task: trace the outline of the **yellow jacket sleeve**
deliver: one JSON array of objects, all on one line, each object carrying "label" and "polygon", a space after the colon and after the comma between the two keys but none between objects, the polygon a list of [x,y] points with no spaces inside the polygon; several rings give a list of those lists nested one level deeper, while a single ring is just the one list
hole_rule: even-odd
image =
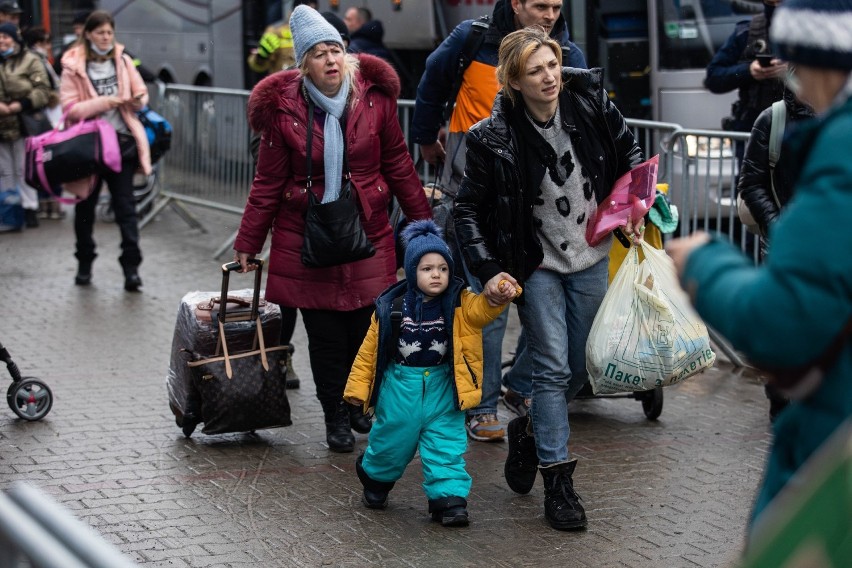
[{"label": "yellow jacket sleeve", "polygon": [[374,312],[370,326],[353,363],[344,392],[343,399],[350,403],[357,404],[367,403],[370,399],[375,381],[376,366],[378,358],[378,323]]}]

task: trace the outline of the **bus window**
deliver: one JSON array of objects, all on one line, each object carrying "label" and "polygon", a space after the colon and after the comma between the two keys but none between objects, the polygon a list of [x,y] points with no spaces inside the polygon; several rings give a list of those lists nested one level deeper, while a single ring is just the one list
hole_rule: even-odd
[{"label": "bus window", "polygon": [[658,20],[656,28],[659,42],[659,69],[675,70],[705,68],[715,53],[733,32],[736,23],[750,18],[763,10],[762,0],[656,0]]}]

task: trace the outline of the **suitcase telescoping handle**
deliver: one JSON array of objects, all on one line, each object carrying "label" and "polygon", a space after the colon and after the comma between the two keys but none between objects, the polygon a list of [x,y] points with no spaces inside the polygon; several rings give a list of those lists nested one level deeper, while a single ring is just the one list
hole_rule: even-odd
[{"label": "suitcase telescoping handle", "polygon": [[[256,265],[255,276],[255,280],[251,310],[251,320],[256,320],[258,316],[261,284],[264,261],[261,259],[254,258],[248,259],[248,263]],[[230,272],[238,270],[242,267],[238,261],[222,264],[223,275],[222,279],[221,298],[228,298],[229,279]],[[226,309],[227,301],[220,303],[220,308],[218,316],[219,321],[223,323],[226,321]]]}]

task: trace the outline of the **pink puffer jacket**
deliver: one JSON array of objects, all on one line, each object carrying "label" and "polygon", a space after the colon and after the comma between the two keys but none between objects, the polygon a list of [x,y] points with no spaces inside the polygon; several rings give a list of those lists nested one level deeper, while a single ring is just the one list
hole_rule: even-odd
[{"label": "pink puffer jacket", "polygon": [[[72,123],[97,116],[111,109],[107,97],[99,96],[87,74],[85,49],[81,44],[68,49],[62,59],[63,70],[61,79],[60,96],[63,111],[68,113],[67,120]],[[148,101],[147,86],[129,56],[125,55],[123,45],[115,43],[114,54],[119,91],[118,96],[122,98],[128,98],[142,94],[132,109],[125,106],[120,107],[121,116],[136,141],[141,171],[147,175],[151,173],[150,147],[144,127],[137,117],[135,111],[144,107]],[[86,195],[92,183],[91,177],[63,185],[65,189],[76,195]]]}]

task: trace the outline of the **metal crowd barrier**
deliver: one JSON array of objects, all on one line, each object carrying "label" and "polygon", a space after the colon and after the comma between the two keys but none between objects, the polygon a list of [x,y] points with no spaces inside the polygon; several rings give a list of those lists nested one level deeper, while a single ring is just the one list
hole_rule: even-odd
[{"label": "metal crowd barrier", "polygon": [[[142,221],[142,227],[166,207],[171,207],[193,227],[205,232],[205,228],[186,206],[196,206],[234,214],[234,224],[227,227],[232,234],[215,253],[217,258],[229,249],[233,241],[252,181],[254,169],[249,150],[250,133],[246,113],[249,91],[242,90],[207,88],[169,84],[159,98],[158,110],[173,126],[172,150],[162,159],[161,188],[154,206]],[[756,238],[744,231],[737,218],[735,204],[737,171],[736,145],[748,140],[748,133],[685,129],[677,124],[634,119],[626,119],[647,157],[660,153],[659,181],[668,183],[670,200],[678,207],[681,219],[679,233],[684,236],[698,229],[716,230],[725,234],[757,263],[758,257]],[[409,149],[424,184],[434,180],[434,169],[420,158],[419,146],[409,142]],[[410,140],[410,127],[414,106],[413,100],[398,100],[399,118],[406,140]]]},{"label": "metal crowd barrier", "polygon": [[736,185],[739,169],[737,146],[744,147],[750,133],[702,130],[678,129],[665,143],[666,149],[672,169],[670,183],[672,188],[671,199],[678,207],[680,215],[679,234],[685,236],[697,230],[716,231],[725,235],[756,263],[759,259],[759,242],[756,236],[747,232],[737,216],[736,205],[737,190]]},{"label": "metal crowd barrier", "polygon": [[11,568],[130,568],[137,566],[92,529],[75,518],[68,511],[34,487],[18,482],[5,493],[0,493],[0,567]]},{"label": "metal crowd barrier", "polygon": [[250,132],[246,114],[247,103],[250,91],[229,89],[209,88],[169,84],[160,98],[158,111],[171,123],[173,131],[171,149],[162,160],[161,187],[156,203],[140,222],[142,228],[166,207],[171,207],[192,227],[206,233],[206,228],[185,206],[192,205],[234,214],[234,224],[228,227],[232,234],[214,254],[218,258],[230,247],[236,234],[254,173],[254,168],[249,149]]}]

